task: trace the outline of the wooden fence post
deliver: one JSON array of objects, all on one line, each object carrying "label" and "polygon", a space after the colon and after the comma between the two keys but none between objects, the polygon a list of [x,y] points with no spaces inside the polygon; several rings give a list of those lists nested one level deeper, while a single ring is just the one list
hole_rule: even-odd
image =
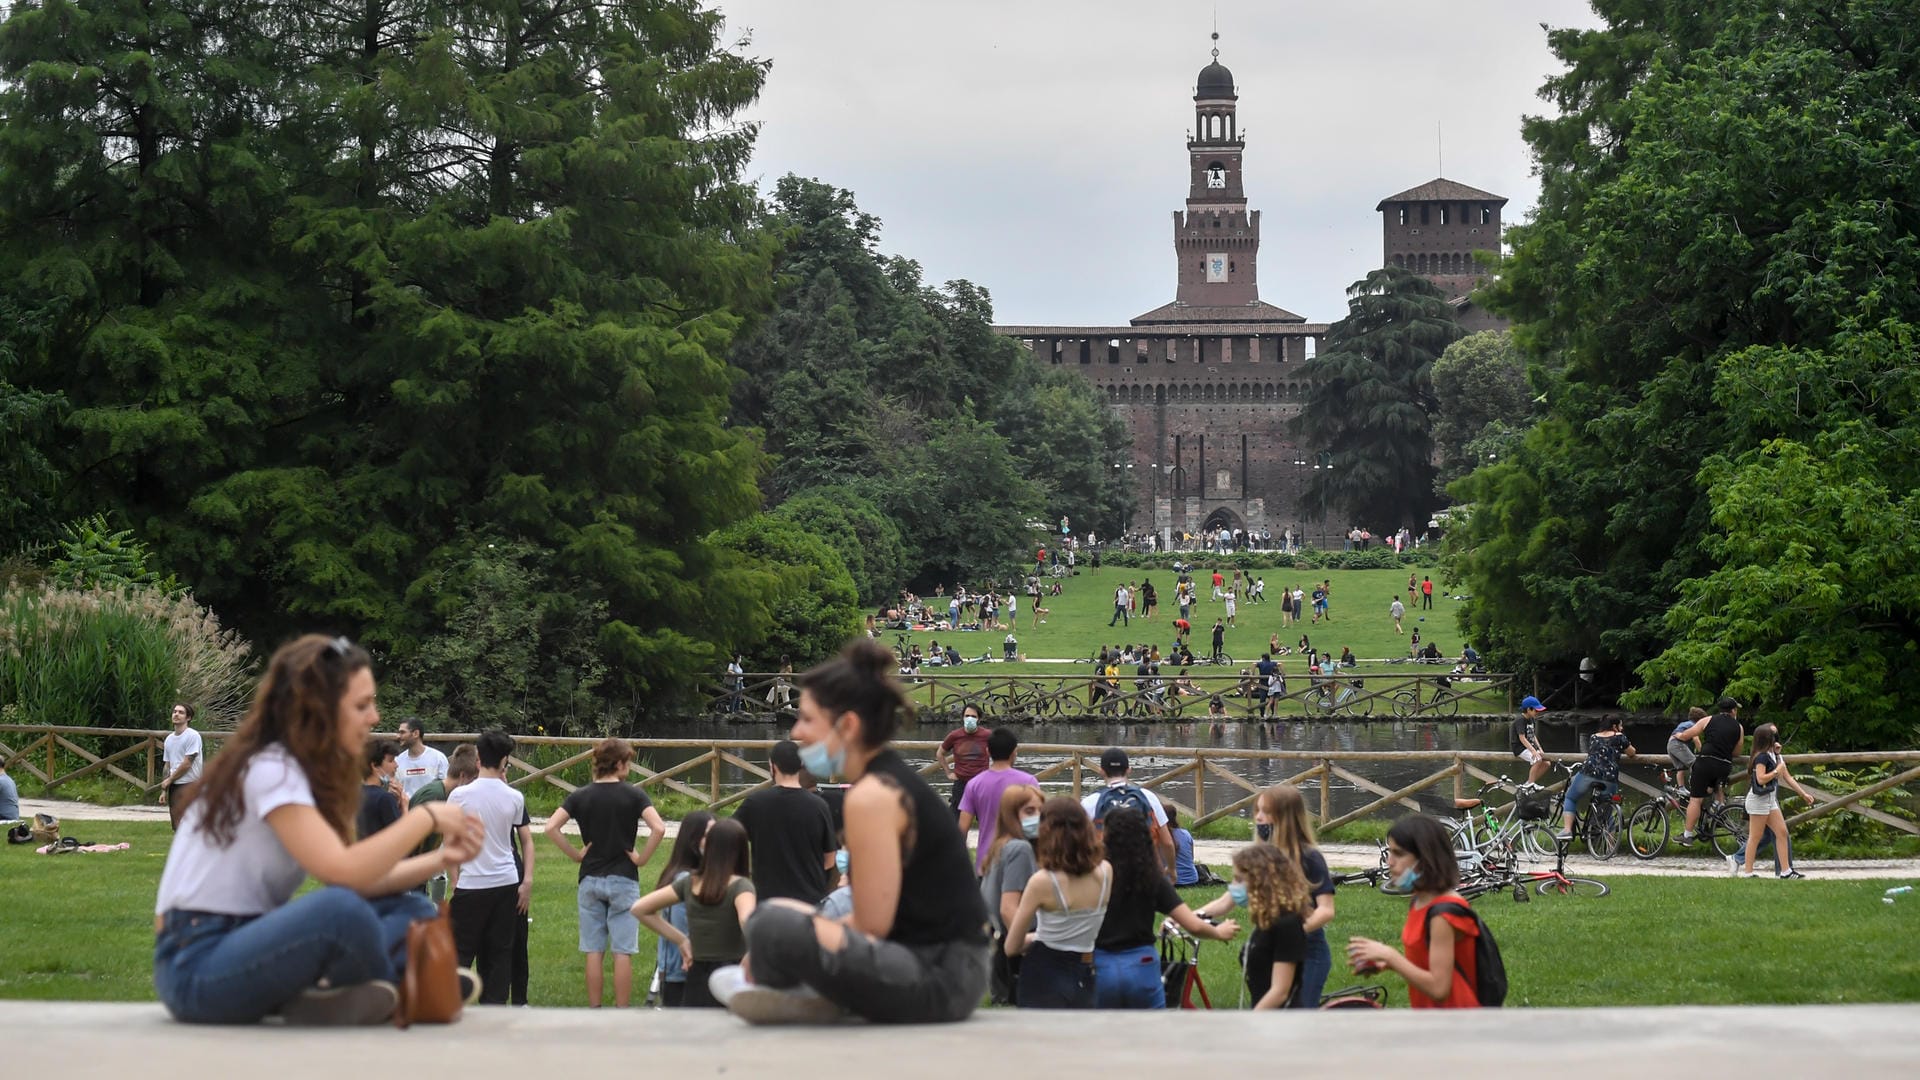
[{"label": "wooden fence post", "polygon": [[1333,765],[1331,759],[1321,759],[1321,777],[1319,822],[1323,823],[1331,817],[1331,789],[1333,778]]},{"label": "wooden fence post", "polygon": [[1196,790],[1194,799],[1193,814],[1194,818],[1204,817],[1206,812],[1205,799],[1206,770],[1204,753],[1196,752],[1195,761],[1191,768]]}]

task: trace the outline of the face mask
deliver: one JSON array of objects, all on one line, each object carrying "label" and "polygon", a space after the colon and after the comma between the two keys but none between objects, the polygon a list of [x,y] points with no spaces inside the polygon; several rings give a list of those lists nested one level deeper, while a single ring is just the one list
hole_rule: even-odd
[{"label": "face mask", "polygon": [[827,740],[823,739],[800,747],[799,751],[802,765],[807,771],[819,779],[828,779],[843,772],[846,759],[846,752],[843,746],[836,754],[828,749]]},{"label": "face mask", "polygon": [[978,719],[970,716],[963,719],[963,729],[969,733],[976,731],[978,724]]},{"label": "face mask", "polygon": [[1260,842],[1270,842],[1272,834],[1272,825],[1269,823],[1256,823],[1255,828],[1256,836]]},{"label": "face mask", "polygon": [[1404,892],[1411,892],[1418,881],[1420,876],[1417,867],[1411,867],[1394,878],[1393,885],[1395,889]]},{"label": "face mask", "polygon": [[1249,894],[1247,885],[1237,881],[1229,884],[1228,893],[1236,907],[1244,906],[1248,903]]},{"label": "face mask", "polygon": [[1032,817],[1023,817],[1020,822],[1023,835],[1029,840],[1037,838],[1040,827],[1040,819],[1037,815]]},{"label": "face mask", "polygon": [[844,877],[848,874],[849,868],[849,852],[843,848],[836,851],[835,856],[835,865],[840,875]]}]

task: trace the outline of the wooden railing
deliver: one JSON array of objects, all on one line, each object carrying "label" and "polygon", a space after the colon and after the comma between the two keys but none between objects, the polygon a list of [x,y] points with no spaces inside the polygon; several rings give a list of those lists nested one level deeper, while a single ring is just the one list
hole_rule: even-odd
[{"label": "wooden railing", "polygon": [[[1207,714],[1211,697],[1221,696],[1231,718],[1246,718],[1259,709],[1258,677],[1238,674],[1251,661],[1222,667],[1210,664],[1193,668],[1183,677],[1193,690],[1182,694],[1173,669],[1163,664],[1157,686],[1145,686],[1129,665],[1112,681],[1093,675],[1091,663],[1061,676],[1032,673],[994,675],[979,667],[923,667],[917,675],[900,677],[903,687],[925,717],[955,719],[966,704],[980,705],[991,719],[1024,720],[1197,719]],[[1373,715],[1431,719],[1512,714],[1516,681],[1510,673],[1453,677],[1430,667],[1425,671],[1342,670],[1331,676],[1289,672],[1284,695],[1274,697],[1269,710],[1282,717],[1358,718]],[[705,685],[700,695],[710,716],[762,723],[791,710],[798,696],[793,676],[754,672],[740,677],[737,688],[724,675]]]},{"label": "wooden railing", "polygon": [[[1308,788],[1319,828],[1335,827],[1393,808],[1424,810],[1412,797],[1447,784],[1449,798],[1461,798],[1516,764],[1510,755],[1494,751],[1358,751],[1274,750],[1150,746],[1125,748],[1135,761],[1185,759],[1148,776],[1136,769],[1136,783],[1153,790],[1197,826],[1248,810],[1259,790],[1275,782]],[[75,780],[104,772],[152,796],[163,778],[163,731],[0,724],[0,748],[16,777],[37,779],[50,793]],[[635,783],[656,793],[671,790],[703,808],[723,809],[772,783],[766,762],[771,740],[629,739],[637,755],[628,773]],[[1800,775],[1816,805],[1788,819],[1791,826],[1843,810],[1909,834],[1920,835],[1920,824],[1859,803],[1866,799],[1920,781],[1920,750],[1877,754],[1806,753],[1792,756],[1794,766],[1884,764],[1905,769],[1871,785],[1845,794],[1824,791]],[[562,773],[584,768],[598,739],[522,735],[508,764],[508,782],[522,790],[544,785],[568,794],[579,786]],[[1104,747],[1069,744],[1021,743],[1022,764],[1044,784],[1063,787],[1076,798],[1104,782],[1098,762]],[[1393,789],[1367,774],[1387,765],[1432,765],[1432,770]],[[902,740],[894,745],[909,757],[932,756],[939,743]],[[1282,778],[1255,781],[1234,770],[1255,765],[1277,765]],[[1622,784],[1652,796],[1660,791],[1623,768]],[[1343,786],[1361,794],[1362,804],[1336,808],[1335,791]],[[659,755],[692,752],[692,757],[657,769],[643,762]],[[210,757],[231,733],[216,730],[201,732]],[[1665,755],[1639,755],[1628,768],[1668,765]],[[474,741],[474,733],[436,735],[442,746]],[[1585,760],[1581,754],[1555,754],[1555,759],[1571,763]],[[929,759],[921,774],[935,777],[938,766]]]}]

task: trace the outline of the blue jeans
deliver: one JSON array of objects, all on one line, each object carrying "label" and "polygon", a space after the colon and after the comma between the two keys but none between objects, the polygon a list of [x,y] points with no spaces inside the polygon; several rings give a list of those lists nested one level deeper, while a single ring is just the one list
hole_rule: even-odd
[{"label": "blue jeans", "polygon": [[1099,1009],[1165,1009],[1165,988],[1162,982],[1157,949],[1151,945],[1133,949],[1117,951],[1095,950],[1095,1004]]},{"label": "blue jeans", "polygon": [[1325,929],[1321,928],[1307,934],[1306,950],[1301,969],[1299,990],[1292,1007],[1304,1009],[1317,1009],[1332,967],[1330,950]]},{"label": "blue jeans", "polygon": [[332,986],[352,985],[373,980],[397,981],[406,961],[405,931],[413,921],[433,916],[435,908],[427,899],[413,892],[370,899],[342,887],[326,887],[293,900],[272,912],[253,917],[175,910],[167,912],[154,949],[154,983],[159,1000],[178,1021],[202,1023],[253,1023],[279,1011],[287,1002],[325,979]]},{"label": "blue jeans", "polygon": [[1577,815],[1581,801],[1591,789],[1601,796],[1610,793],[1612,786],[1610,782],[1597,780],[1583,771],[1574,775],[1564,796],[1562,808],[1564,813]]},{"label": "blue jeans", "polygon": [[1033,942],[1022,959],[1017,1002],[1019,1008],[1066,1009],[1091,1009],[1096,1005],[1094,964],[1080,961],[1079,954],[1070,954]]}]

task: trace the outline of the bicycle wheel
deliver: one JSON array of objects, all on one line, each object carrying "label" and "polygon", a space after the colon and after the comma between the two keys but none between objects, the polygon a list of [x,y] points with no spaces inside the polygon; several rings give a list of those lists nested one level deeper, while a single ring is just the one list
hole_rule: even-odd
[{"label": "bicycle wheel", "polygon": [[1363,717],[1370,716],[1374,710],[1376,698],[1365,696],[1361,691],[1354,691],[1350,700],[1345,703],[1344,711],[1349,715]]},{"label": "bicycle wheel", "polygon": [[1399,718],[1406,718],[1412,716],[1419,708],[1416,692],[1409,690],[1403,690],[1393,695],[1389,700],[1393,715]]},{"label": "bicycle wheel", "polygon": [[1459,707],[1459,696],[1449,691],[1438,690],[1433,697],[1421,711],[1431,715],[1453,717],[1458,715]]},{"label": "bicycle wheel", "polygon": [[1710,834],[1713,847],[1722,856],[1744,854],[1748,836],[1748,819],[1743,806],[1728,802],[1715,816],[1711,825]]},{"label": "bicycle wheel", "polygon": [[1670,837],[1670,822],[1664,806],[1658,801],[1649,801],[1638,806],[1629,818],[1626,832],[1628,846],[1635,857],[1645,860],[1655,858],[1662,852]]},{"label": "bicycle wheel", "polygon": [[1606,896],[1610,890],[1605,883],[1595,879],[1567,876],[1546,878],[1540,882],[1536,891],[1543,896],[1570,895],[1594,897]]},{"label": "bicycle wheel", "polygon": [[1586,824],[1585,843],[1590,853],[1597,859],[1608,860],[1619,850],[1621,826],[1619,804],[1612,802],[1607,796],[1600,796],[1598,801],[1590,808]]},{"label": "bicycle wheel", "polygon": [[1557,858],[1557,825],[1551,821],[1543,820],[1526,823],[1521,830],[1521,842],[1518,846],[1528,862],[1535,862],[1545,859]]}]

